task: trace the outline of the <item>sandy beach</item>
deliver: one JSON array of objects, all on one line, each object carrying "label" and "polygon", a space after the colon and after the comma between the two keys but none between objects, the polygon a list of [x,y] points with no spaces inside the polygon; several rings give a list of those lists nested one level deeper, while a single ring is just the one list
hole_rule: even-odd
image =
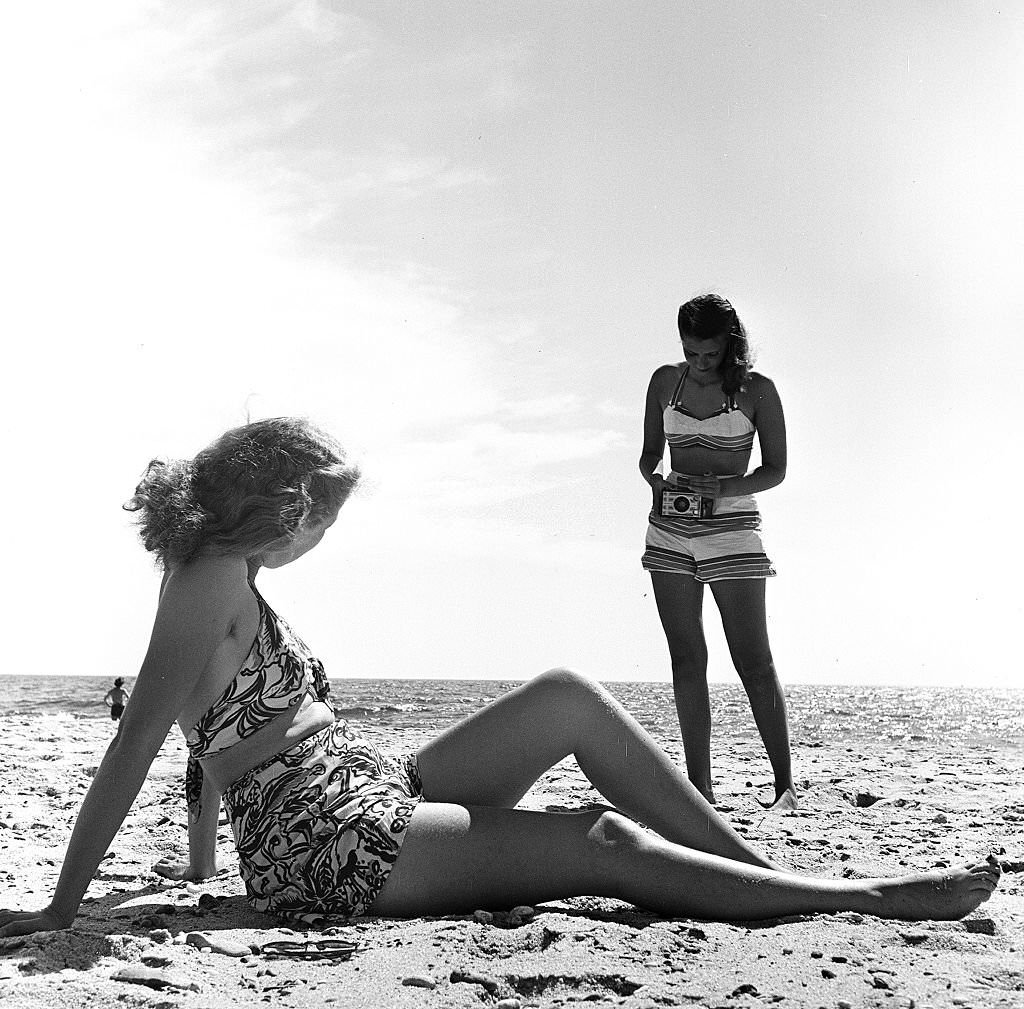
[{"label": "sandy beach", "polygon": [[[664,1006],[921,1007],[1014,1007],[1024,1004],[1024,752],[1017,742],[995,741],[965,749],[954,738],[898,748],[797,740],[794,748],[803,808],[794,813],[767,816],[756,800],[766,785],[765,766],[754,738],[715,738],[718,800],[736,827],[792,868],[827,876],[897,874],[995,854],[1006,873],[994,897],[962,922],[895,923],[853,913],[731,924],[659,917],[613,900],[585,898],[550,903],[512,917],[502,908],[491,913],[405,921],[369,918],[321,932],[294,933],[248,907],[236,874],[229,829],[222,825],[219,846],[222,875],[201,885],[168,883],[150,871],[158,857],[186,852],[181,779],[185,749],[176,731],[164,746],[149,780],[92,885],[73,929],[0,942],[0,1002],[8,1009],[92,1006],[237,1007],[261,1005],[363,1007],[555,1006],[583,1002],[647,1009]],[[0,725],[0,906],[41,907],[52,890],[75,813],[112,732],[109,721],[51,715],[6,717]],[[530,808],[575,808],[595,798],[572,761],[551,770],[523,802]],[[361,948],[348,960],[298,961],[252,952],[275,939],[353,940]],[[414,747],[425,731],[402,729],[387,740],[394,749]]]}]

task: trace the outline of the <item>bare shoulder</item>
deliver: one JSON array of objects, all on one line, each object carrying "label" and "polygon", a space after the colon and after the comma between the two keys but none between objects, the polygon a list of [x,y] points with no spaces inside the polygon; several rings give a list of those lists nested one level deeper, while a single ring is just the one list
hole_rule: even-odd
[{"label": "bare shoulder", "polygon": [[679,379],[682,365],[678,364],[664,364],[657,368],[652,375],[649,386],[650,393],[657,395],[660,400],[667,401],[671,395]]},{"label": "bare shoulder", "polygon": [[747,376],[741,395],[745,396],[752,405],[765,400],[777,401],[780,397],[774,383],[770,378],[758,372],[751,371]]}]

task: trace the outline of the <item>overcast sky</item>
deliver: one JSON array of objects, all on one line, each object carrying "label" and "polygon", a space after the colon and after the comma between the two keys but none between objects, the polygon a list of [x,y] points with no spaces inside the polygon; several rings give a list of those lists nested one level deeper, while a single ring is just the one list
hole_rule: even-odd
[{"label": "overcast sky", "polygon": [[[978,2],[320,2],[55,3],[11,7],[0,44],[5,157],[2,172],[5,491],[6,672],[135,674],[148,638],[160,579],[120,507],[152,455],[189,455],[247,417],[303,413],[337,434],[361,461],[367,481],[319,549],[290,568],[261,575],[261,590],[327,661],[332,676],[525,677],[554,664],[572,664],[603,678],[668,679],[668,659],[647,577],[640,567],[649,493],[637,470],[646,382],[657,365],[680,358],[674,317],[679,303],[710,288],[732,298],[784,400],[791,441],[787,482],[762,496],[767,548],[780,573],[768,586],[770,632],[783,681],[971,685],[1010,682],[1022,618],[1019,526],[1022,276],[1022,8]],[[706,611],[714,679],[733,677],[711,600]]]}]

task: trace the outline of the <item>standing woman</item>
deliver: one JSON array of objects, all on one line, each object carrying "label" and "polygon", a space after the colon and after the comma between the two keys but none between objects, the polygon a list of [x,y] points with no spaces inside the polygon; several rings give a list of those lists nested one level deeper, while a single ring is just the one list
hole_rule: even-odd
[{"label": "standing woman", "polygon": [[[687,302],[679,308],[678,325],[685,361],[661,366],[653,373],[647,395],[640,471],[652,487],[654,500],[642,563],[650,573],[658,609],[670,651],[675,699],[690,781],[709,802],[714,802],[710,761],[711,718],[707,680],[707,652],[702,619],[704,585],[709,583],[721,616],[732,659],[747,694],[774,773],[775,809],[796,809],[797,798],[792,778],[786,705],[768,642],[765,606],[765,579],[776,574],[759,537],[761,521],[753,494],[779,485],[785,477],[787,450],[784,418],[780,398],[771,380],[751,370],[747,334],[731,302],[718,295],[706,293]],[[756,432],[762,463],[749,473],[747,469]],[[672,468],[667,478],[656,472],[668,442]]]}]

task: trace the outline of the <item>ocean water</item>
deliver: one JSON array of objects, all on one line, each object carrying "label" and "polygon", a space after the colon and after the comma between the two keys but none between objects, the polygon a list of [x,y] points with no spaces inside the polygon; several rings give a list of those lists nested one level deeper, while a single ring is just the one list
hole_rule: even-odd
[{"label": "ocean water", "polygon": [[[1004,746],[1024,745],[1024,690],[1004,689],[791,685],[786,690],[794,746],[843,743],[847,746],[888,744],[927,744],[928,740],[941,738],[943,745]],[[338,716],[366,726],[438,731],[473,712],[518,684],[512,681],[415,679],[343,679],[332,682],[332,698]],[[110,719],[103,697],[112,685],[112,678],[0,675],[0,718],[61,714],[80,719]],[[679,736],[670,683],[666,682],[614,682],[606,685],[651,733],[664,740]],[[746,696],[738,683],[710,683],[715,736],[753,736],[753,726]],[[126,686],[130,692],[133,680],[127,677]]]}]

